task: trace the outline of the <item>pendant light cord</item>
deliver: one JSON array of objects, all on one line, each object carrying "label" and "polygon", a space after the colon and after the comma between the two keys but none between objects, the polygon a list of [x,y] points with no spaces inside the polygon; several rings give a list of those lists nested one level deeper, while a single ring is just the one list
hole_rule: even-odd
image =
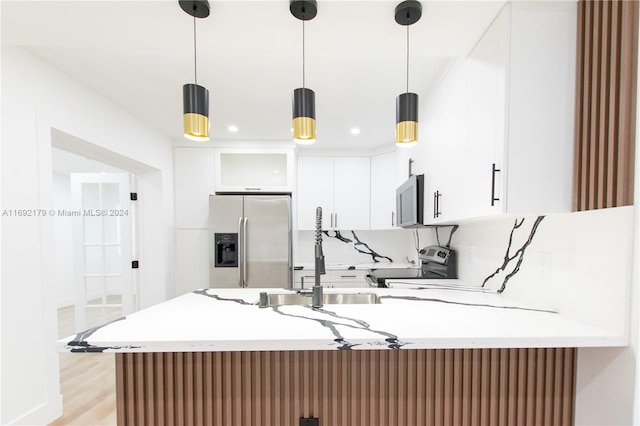
[{"label": "pendant light cord", "polygon": [[406,92],[409,93],[409,25],[407,25],[406,28],[407,29],[406,34]]},{"label": "pendant light cord", "polygon": [[197,41],[196,32],[196,19],[195,14],[194,12],[193,19],[193,24],[194,44],[194,77],[195,83],[197,86],[197,48],[196,39]]},{"label": "pendant light cord", "polygon": [[305,26],[304,13],[303,11],[302,28],[302,79],[302,87],[305,88]]}]

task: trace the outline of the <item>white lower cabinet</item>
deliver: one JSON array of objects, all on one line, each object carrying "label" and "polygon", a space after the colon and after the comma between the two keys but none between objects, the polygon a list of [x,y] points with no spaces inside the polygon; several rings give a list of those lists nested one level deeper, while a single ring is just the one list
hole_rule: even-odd
[{"label": "white lower cabinet", "polygon": [[[303,288],[307,289],[313,287],[315,283],[315,270],[311,269],[305,269],[301,270],[294,270],[294,288],[298,289]],[[322,286],[328,286],[329,276],[326,274],[320,276],[320,279]]]},{"label": "white lower cabinet", "polygon": [[365,270],[330,270],[329,272],[330,278],[329,287],[339,288],[366,287]]},{"label": "white lower cabinet", "polygon": [[[326,274],[320,276],[321,284],[323,287],[330,288],[355,288],[366,287],[365,270],[332,269],[326,271]],[[313,287],[315,283],[315,270],[312,269],[294,270],[294,287],[299,289],[303,287],[307,289]]]}]

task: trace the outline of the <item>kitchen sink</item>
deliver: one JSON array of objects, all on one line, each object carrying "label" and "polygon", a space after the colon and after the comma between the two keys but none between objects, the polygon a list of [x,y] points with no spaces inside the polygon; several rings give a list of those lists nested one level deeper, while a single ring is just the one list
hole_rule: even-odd
[{"label": "kitchen sink", "polygon": [[[379,304],[381,299],[374,293],[325,293],[323,296],[323,305],[340,304]],[[267,295],[267,306],[292,305],[312,305],[312,298],[311,294],[290,293],[272,293]],[[259,305],[259,302],[254,303]]]}]

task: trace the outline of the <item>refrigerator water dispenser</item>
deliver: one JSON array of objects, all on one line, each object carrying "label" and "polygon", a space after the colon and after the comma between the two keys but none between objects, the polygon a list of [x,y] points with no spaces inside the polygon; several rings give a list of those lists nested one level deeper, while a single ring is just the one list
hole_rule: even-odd
[{"label": "refrigerator water dispenser", "polygon": [[215,267],[238,267],[238,233],[214,233],[215,243]]}]

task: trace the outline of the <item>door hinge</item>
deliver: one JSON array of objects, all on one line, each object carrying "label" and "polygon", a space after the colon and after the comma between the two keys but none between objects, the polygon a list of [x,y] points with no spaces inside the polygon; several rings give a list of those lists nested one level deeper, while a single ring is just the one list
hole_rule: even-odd
[{"label": "door hinge", "polygon": [[138,269],[139,267],[139,261],[137,260],[133,260],[131,263],[131,268],[134,269]]},{"label": "door hinge", "polygon": [[138,198],[138,194],[135,192],[131,192],[130,195],[130,200],[132,201],[136,201]]}]

